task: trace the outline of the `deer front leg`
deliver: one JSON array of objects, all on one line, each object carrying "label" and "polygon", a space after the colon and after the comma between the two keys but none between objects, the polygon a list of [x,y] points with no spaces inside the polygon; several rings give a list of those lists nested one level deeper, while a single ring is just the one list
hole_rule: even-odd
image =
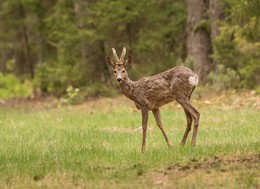
[{"label": "deer front leg", "polygon": [[170,147],[171,149],[172,146],[164,129],[161,121],[160,111],[159,109],[155,109],[153,110],[152,111],[154,116],[157,124],[163,134],[166,141],[168,145],[168,147]]},{"label": "deer front leg", "polygon": [[142,124],[143,134],[142,145],[142,149],[141,149],[143,153],[145,151],[146,141],[146,134],[147,128],[148,116],[149,110],[145,108],[141,108],[142,118]]}]

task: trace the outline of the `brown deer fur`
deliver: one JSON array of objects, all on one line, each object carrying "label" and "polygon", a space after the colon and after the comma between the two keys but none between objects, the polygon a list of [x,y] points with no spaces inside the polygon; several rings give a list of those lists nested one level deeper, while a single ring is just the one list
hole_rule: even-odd
[{"label": "brown deer fur", "polygon": [[148,116],[149,110],[152,110],[154,116],[156,120],[158,126],[162,132],[167,143],[170,148],[171,144],[163,127],[160,116],[160,112],[159,108],[163,105],[175,100],[183,107],[187,120],[187,126],[182,141],[183,146],[186,142],[187,136],[191,129],[192,122],[194,119],[194,128],[192,138],[192,144],[195,145],[196,143],[197,130],[198,130],[200,114],[195,107],[191,106],[190,99],[192,94],[198,82],[198,76],[194,72],[187,68],[179,66],[168,70],[153,76],[147,77],[142,78],[136,81],[132,81],[128,76],[126,70],[131,65],[133,60],[132,55],[128,55],[127,59],[123,60],[127,49],[124,48],[122,53],[119,59],[114,48],[112,49],[115,60],[115,62],[109,57],[106,58],[106,62],[108,66],[114,70],[114,74],[122,93],[130,99],[135,102],[136,107],[141,110],[142,116],[143,139],[142,142],[142,151],[146,150],[145,149],[146,141],[146,135]]}]

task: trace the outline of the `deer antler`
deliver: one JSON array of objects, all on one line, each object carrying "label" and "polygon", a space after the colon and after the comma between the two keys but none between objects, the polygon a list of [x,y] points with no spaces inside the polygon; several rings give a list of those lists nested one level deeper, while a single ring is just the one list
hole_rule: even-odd
[{"label": "deer antler", "polygon": [[121,58],[120,56],[120,61],[123,61],[126,53],[126,47],[124,47],[122,51]]},{"label": "deer antler", "polygon": [[113,54],[116,61],[119,61],[119,59],[117,55],[116,50],[113,48],[112,47]]}]

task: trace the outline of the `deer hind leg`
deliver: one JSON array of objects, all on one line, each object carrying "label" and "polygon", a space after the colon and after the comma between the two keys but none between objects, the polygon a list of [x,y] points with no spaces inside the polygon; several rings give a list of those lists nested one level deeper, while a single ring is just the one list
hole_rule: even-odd
[{"label": "deer hind leg", "polygon": [[[194,121],[194,128],[192,138],[192,144],[195,145],[196,145],[196,140],[198,128],[199,124],[200,114],[196,108],[192,106],[189,100],[190,99],[187,99],[183,100],[176,100],[184,109],[185,113],[186,111],[190,114]],[[188,119],[187,117],[187,121],[188,123]],[[186,130],[187,132],[187,127]],[[186,135],[186,132],[185,133]],[[185,138],[185,135],[184,136]]]},{"label": "deer hind leg", "polygon": [[165,131],[161,121],[160,111],[159,109],[155,109],[153,110],[152,111],[154,116],[157,124],[159,128],[163,134],[164,137],[168,145],[168,147],[172,147],[172,146]]},{"label": "deer hind leg", "polygon": [[184,145],[185,145],[188,135],[191,129],[192,121],[192,117],[190,113],[186,110],[184,109],[187,121],[187,126],[183,137],[182,140],[181,144]]}]

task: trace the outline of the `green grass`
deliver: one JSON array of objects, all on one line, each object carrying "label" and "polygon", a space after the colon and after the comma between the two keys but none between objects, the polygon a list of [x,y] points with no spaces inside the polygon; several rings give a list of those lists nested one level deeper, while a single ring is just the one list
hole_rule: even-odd
[{"label": "green grass", "polygon": [[[201,123],[199,129],[196,147],[192,147],[189,138],[185,147],[179,145],[185,130],[186,125],[185,116],[182,109],[171,106],[162,107],[162,120],[169,137],[174,146],[172,149],[168,149],[161,132],[156,126],[153,116],[150,114],[147,138],[147,151],[142,155],[141,150],[141,143],[142,131],[140,130],[141,116],[139,112],[123,104],[112,106],[107,101],[104,106],[94,108],[87,105],[83,107],[51,108],[32,109],[24,108],[0,108],[0,186],[7,188],[34,188],[38,187],[47,188],[82,188],[112,188],[116,187],[127,188],[149,188],[154,185],[150,181],[152,175],[157,175],[153,181],[158,179],[158,173],[173,165],[184,165],[194,160],[200,162],[206,159],[211,159],[216,157],[243,156],[260,153],[260,120],[259,111],[249,108],[224,110],[212,107],[200,107]],[[242,177],[246,181],[242,183],[252,182],[254,186],[259,186],[259,176],[256,169],[248,169],[252,177],[244,177],[239,174],[235,179]],[[181,176],[180,181],[183,188],[201,188],[200,186],[205,180],[194,186],[181,181]],[[176,183],[169,179],[164,183]],[[193,178],[195,184],[197,178]],[[219,184],[214,182],[212,186]]]}]

